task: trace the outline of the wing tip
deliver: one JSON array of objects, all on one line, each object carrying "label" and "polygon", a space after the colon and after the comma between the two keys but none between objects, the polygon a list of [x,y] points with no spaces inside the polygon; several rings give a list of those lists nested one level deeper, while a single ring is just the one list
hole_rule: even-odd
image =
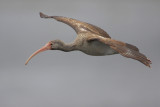
[{"label": "wing tip", "polygon": [[61,16],[49,16],[41,12],[39,12],[40,17],[43,18],[53,18],[57,20],[57,21],[61,19],[59,18],[65,18]]},{"label": "wing tip", "polygon": [[41,12],[39,12],[40,17],[43,18],[54,18],[54,16],[49,16]]},{"label": "wing tip", "polygon": [[149,63],[149,68],[151,68],[150,64],[152,64],[151,59],[150,61],[147,57],[147,59]]},{"label": "wing tip", "polygon": [[39,12],[40,17],[43,18],[47,18],[49,16],[47,15],[46,15],[41,12]]},{"label": "wing tip", "polygon": [[150,68],[151,68],[151,65],[152,63],[150,59],[146,58],[146,61],[143,63]]}]

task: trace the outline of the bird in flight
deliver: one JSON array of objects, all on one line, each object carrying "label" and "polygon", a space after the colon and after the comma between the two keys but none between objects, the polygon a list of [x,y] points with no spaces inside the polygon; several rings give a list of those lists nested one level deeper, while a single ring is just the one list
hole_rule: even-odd
[{"label": "bird in flight", "polygon": [[59,16],[49,16],[44,14],[40,12],[40,17],[43,18],[52,18],[56,20],[64,23],[70,26],[74,29],[77,34],[77,36],[75,40],[71,43],[67,44],[60,40],[53,40],[49,42],[44,46],[32,54],[28,59],[25,64],[26,66],[28,62],[29,62],[31,58],[41,52],[48,50],[60,50],[66,52],[68,52],[78,50],[83,52],[86,54],[94,56],[102,56],[107,55],[120,54],[125,57],[134,59],[139,61],[145,65],[149,67],[150,67],[151,62],[144,54],[140,53],[138,48],[136,46],[126,43],[112,39],[104,30],[94,25],[84,22],[75,19]]}]

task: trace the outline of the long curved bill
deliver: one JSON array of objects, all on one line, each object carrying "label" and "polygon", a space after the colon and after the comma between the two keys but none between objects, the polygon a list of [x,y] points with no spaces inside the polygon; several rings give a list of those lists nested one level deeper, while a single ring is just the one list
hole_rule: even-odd
[{"label": "long curved bill", "polygon": [[52,49],[51,48],[51,42],[48,42],[47,44],[38,50],[33,53],[27,60],[25,64],[26,66],[31,59],[33,57],[39,53],[44,51]]}]

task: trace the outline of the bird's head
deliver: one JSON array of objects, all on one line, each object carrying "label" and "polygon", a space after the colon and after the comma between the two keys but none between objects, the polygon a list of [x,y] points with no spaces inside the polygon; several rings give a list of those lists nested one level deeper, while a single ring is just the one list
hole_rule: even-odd
[{"label": "bird's head", "polygon": [[51,46],[51,50],[57,50],[61,49],[64,45],[64,43],[60,40],[52,40],[51,42],[50,40]]},{"label": "bird's head", "polygon": [[26,66],[27,64],[31,59],[33,57],[39,53],[42,52],[49,50],[56,50],[60,48],[58,47],[60,47],[64,44],[59,40],[55,40],[51,41],[47,43],[41,48],[33,53],[27,60],[25,64]]}]

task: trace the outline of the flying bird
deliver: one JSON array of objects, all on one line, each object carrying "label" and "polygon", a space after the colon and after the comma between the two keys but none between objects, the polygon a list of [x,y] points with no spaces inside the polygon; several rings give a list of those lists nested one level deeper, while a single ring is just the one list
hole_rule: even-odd
[{"label": "flying bird", "polygon": [[140,53],[138,48],[136,46],[126,43],[112,39],[111,38],[104,30],[94,25],[84,22],[75,19],[59,16],[49,16],[44,14],[40,12],[40,17],[43,18],[52,18],[56,20],[64,23],[70,26],[74,29],[77,34],[77,36],[75,40],[71,43],[67,44],[60,40],[53,40],[49,42],[44,46],[32,54],[28,59],[25,64],[26,66],[27,64],[31,58],[41,52],[48,50],[60,50],[66,52],[77,50],[84,52],[86,54],[94,56],[102,56],[107,55],[120,54],[125,57],[134,59],[139,61],[145,65],[149,67],[150,67],[151,62],[144,54]]}]

